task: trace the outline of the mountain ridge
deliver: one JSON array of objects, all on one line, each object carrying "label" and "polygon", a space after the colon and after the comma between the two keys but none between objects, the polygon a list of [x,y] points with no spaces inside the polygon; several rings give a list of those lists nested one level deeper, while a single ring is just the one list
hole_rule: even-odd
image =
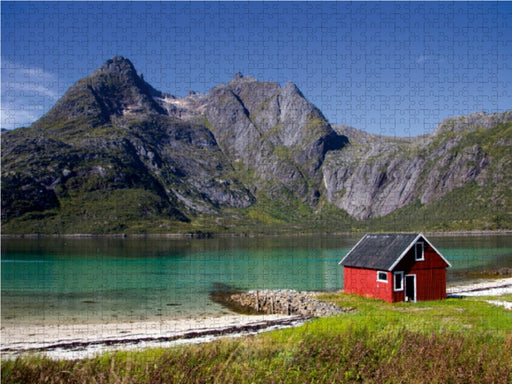
[{"label": "mountain ridge", "polygon": [[[409,210],[424,210],[442,202],[457,190],[469,190],[461,201],[478,206],[471,222],[459,212],[437,224],[423,224],[430,227],[438,225],[474,227],[478,229],[508,225],[510,218],[510,153],[512,112],[489,114],[483,112],[442,120],[433,133],[413,138],[395,138],[370,134],[351,127],[331,125],[319,109],[308,101],[294,83],[261,82],[238,73],[226,84],[220,84],[205,94],[190,93],[182,99],[156,90],[139,75],[131,62],[123,57],[113,57],[90,75],[76,82],[48,113],[29,127],[2,133],[2,224],[4,232],[110,233],[137,232],[251,231],[258,226],[295,225],[346,228],[360,227]],[[483,212],[490,203],[489,214]]]},{"label": "mountain ridge", "polygon": [[[504,113],[488,114],[478,112],[465,116],[443,120],[433,133],[414,138],[395,138],[363,134],[341,129],[352,141],[359,140],[359,150],[365,152],[363,161],[358,160],[362,165],[351,170],[349,166],[354,164],[345,153],[343,157],[346,161],[343,168],[346,173],[348,168],[353,177],[341,177],[344,181],[337,189],[348,189],[348,195],[342,200],[335,204],[357,218],[364,219],[370,216],[365,209],[368,205],[368,198],[373,200],[373,209],[379,206],[378,216],[384,216],[418,199],[422,205],[428,205],[457,188],[463,186],[471,180],[483,185],[490,175],[486,170],[490,163],[489,152],[493,152],[489,142],[485,148],[477,142],[466,148],[461,147],[461,142],[478,129],[488,131],[500,124],[509,124],[512,119],[512,113],[509,111]],[[459,123],[471,121],[463,133],[446,128],[453,126],[454,121]],[[367,179],[374,179],[380,191],[368,187]],[[349,193],[362,189],[366,191],[366,201],[363,194]],[[503,142],[502,146],[505,150],[508,144]],[[368,165],[377,162],[372,166]]]}]

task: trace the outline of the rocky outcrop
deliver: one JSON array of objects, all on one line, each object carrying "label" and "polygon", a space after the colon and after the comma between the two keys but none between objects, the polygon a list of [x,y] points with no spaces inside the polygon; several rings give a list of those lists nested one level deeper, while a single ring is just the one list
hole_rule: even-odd
[{"label": "rocky outcrop", "polygon": [[307,318],[329,316],[346,312],[352,310],[342,308],[334,304],[325,302],[318,299],[319,293],[290,290],[256,290],[243,293],[233,294],[230,296],[230,300],[243,308],[249,308],[253,310],[257,313],[274,314],[297,315]]},{"label": "rocky outcrop", "polygon": [[447,132],[456,133],[465,133],[477,130],[478,129],[488,130],[494,127],[498,124],[506,123],[512,120],[512,110],[504,113],[487,113],[480,111],[466,115],[448,118],[440,122],[437,126],[433,134],[434,137]]}]

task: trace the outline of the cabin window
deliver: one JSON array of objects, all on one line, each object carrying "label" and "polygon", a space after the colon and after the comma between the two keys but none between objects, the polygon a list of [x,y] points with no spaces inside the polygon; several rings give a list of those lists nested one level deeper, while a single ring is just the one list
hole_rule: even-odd
[{"label": "cabin window", "polygon": [[423,261],[424,259],[424,244],[423,242],[419,242],[415,244],[415,260],[418,261]]},{"label": "cabin window", "polygon": [[404,272],[395,272],[394,275],[394,290],[397,291],[403,291],[403,280]]},{"label": "cabin window", "polygon": [[377,281],[382,282],[388,282],[388,276],[387,272],[379,271],[377,273]]}]

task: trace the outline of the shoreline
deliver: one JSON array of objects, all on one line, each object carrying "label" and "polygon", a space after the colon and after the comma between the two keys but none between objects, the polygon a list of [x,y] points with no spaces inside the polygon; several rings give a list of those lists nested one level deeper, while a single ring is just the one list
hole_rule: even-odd
[{"label": "shoreline", "polygon": [[121,350],[136,350],[148,348],[165,348],[183,344],[209,342],[222,337],[237,337],[254,334],[265,331],[297,326],[302,324],[308,319],[300,316],[274,315],[243,315],[233,314],[216,317],[180,319],[153,321],[120,322],[81,324],[41,325],[12,325],[2,326],[0,354],[2,359],[13,359],[20,356],[34,354],[40,354],[50,358],[59,359],[81,359],[95,356],[99,354]]},{"label": "shoreline", "polygon": [[[204,233],[179,233],[145,234],[128,234],[124,233],[118,234],[6,234],[4,233],[0,234],[0,238],[11,239],[15,239],[64,238],[125,238],[151,238],[184,239],[198,239],[221,238],[252,237],[274,237],[278,236],[289,237],[312,236],[359,236],[367,232],[332,232],[304,233],[288,233],[276,234],[254,233],[222,233],[206,232]],[[504,230],[479,230],[457,231],[426,231],[422,232],[425,236],[440,237],[469,236],[512,236],[512,229]]]},{"label": "shoreline", "polygon": [[[264,314],[260,315],[243,315],[234,313],[215,317],[193,318],[124,322],[74,324],[23,325],[17,324],[2,325],[0,354],[2,359],[10,359],[29,354],[41,354],[47,357],[57,359],[80,359],[97,356],[99,354],[121,350],[138,350],[148,348],[166,348],[183,344],[209,342],[222,337],[240,337],[277,329],[300,326],[312,317],[297,315]],[[512,294],[512,277],[492,280],[479,280],[469,284],[462,284],[447,287],[447,298],[462,298],[468,296],[500,296],[504,294]],[[495,299],[486,302],[512,310],[512,302]]]},{"label": "shoreline", "polygon": [[466,284],[459,284],[451,286],[447,286],[447,297],[464,297],[469,296],[473,297],[480,296],[499,296],[505,294],[512,294],[512,277],[506,277],[508,278],[486,279],[476,279],[474,282]]}]

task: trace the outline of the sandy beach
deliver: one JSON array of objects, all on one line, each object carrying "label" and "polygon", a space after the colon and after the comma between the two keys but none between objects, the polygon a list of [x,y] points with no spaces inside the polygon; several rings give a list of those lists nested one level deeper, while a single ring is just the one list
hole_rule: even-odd
[{"label": "sandy beach", "polygon": [[[273,315],[245,315],[231,314],[217,317],[161,320],[157,321],[148,321],[90,324],[34,325],[19,325],[13,324],[3,325],[1,331],[1,359],[12,358],[27,353],[41,353],[51,358],[77,359],[91,357],[104,352],[116,350],[131,350],[152,347],[167,347],[187,343],[197,343],[206,342],[225,336],[236,337],[280,328],[296,326],[304,323],[304,319],[299,316]],[[512,277],[447,287],[447,297],[482,296],[497,296],[490,303],[512,309],[511,301],[499,300],[499,295],[512,294]]]}]

